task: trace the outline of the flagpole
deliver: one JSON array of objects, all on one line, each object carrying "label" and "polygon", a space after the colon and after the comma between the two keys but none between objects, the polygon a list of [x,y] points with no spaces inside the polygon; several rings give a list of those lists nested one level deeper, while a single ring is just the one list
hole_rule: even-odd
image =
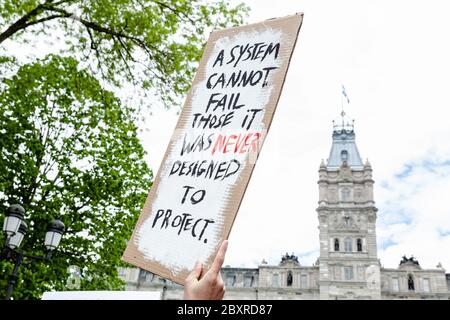
[{"label": "flagpole", "polygon": [[342,124],[342,128],[344,128],[344,116],[343,101],[343,94],[344,90],[343,92],[344,89],[343,84],[341,90],[342,90],[341,95],[341,110]]}]

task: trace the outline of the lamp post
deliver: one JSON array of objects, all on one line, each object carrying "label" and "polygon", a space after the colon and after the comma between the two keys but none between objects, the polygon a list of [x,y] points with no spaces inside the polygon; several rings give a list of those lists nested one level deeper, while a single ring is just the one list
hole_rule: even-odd
[{"label": "lamp post", "polygon": [[19,268],[25,258],[31,261],[35,260],[46,261],[50,261],[61,240],[65,230],[64,224],[58,220],[53,220],[48,224],[44,243],[47,250],[46,255],[42,257],[38,256],[32,256],[17,250],[19,247],[28,229],[27,225],[24,220],[25,212],[24,208],[18,204],[12,204],[6,211],[3,228],[6,238],[3,250],[3,258],[12,260],[14,263],[14,268],[8,283],[7,293],[5,299],[10,301],[14,287],[17,281]]}]

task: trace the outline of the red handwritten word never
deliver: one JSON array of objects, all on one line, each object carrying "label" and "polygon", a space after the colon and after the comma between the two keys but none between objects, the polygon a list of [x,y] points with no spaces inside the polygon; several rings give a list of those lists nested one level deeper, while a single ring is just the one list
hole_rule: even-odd
[{"label": "red handwritten word never", "polygon": [[258,150],[257,143],[261,135],[258,131],[254,133],[237,134],[225,135],[219,134],[215,142],[214,146],[212,150],[212,156],[217,152],[226,153],[245,153],[250,151],[255,152]]}]

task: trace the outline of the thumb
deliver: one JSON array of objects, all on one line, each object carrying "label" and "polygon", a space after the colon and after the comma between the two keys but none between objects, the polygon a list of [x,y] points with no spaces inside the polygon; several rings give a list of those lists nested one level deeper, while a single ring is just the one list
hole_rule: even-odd
[{"label": "thumb", "polygon": [[193,269],[186,279],[186,281],[198,280],[200,278],[202,271],[202,263],[199,261],[197,261]]}]

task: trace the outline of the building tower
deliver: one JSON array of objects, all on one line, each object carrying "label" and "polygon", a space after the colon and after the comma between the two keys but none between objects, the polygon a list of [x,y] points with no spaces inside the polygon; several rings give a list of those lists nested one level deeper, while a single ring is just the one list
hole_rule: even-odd
[{"label": "building tower", "polygon": [[320,299],[381,299],[380,282],[380,264],[377,257],[376,226],[377,209],[373,197],[373,190],[372,169],[368,160],[364,165],[355,142],[354,122],[349,120],[343,111],[338,124],[333,121],[332,147],[326,164],[322,159],[319,171],[319,199],[317,211],[319,222],[320,247],[319,268]]}]

